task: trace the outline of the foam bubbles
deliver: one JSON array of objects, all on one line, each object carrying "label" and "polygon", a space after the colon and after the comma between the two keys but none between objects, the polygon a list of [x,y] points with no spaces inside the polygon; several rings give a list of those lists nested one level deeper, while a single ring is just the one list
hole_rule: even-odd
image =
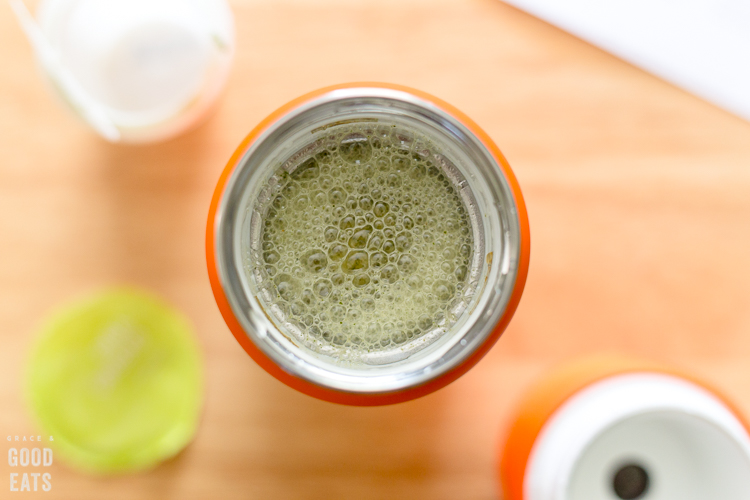
[{"label": "foam bubbles", "polygon": [[436,157],[422,139],[401,134],[390,127],[370,128],[350,124],[305,148],[311,152],[292,169],[279,169],[270,182],[278,183],[269,204],[257,208],[265,215],[256,267],[264,270],[269,279],[266,285],[280,320],[295,325],[302,333],[304,342],[315,351],[327,346],[349,358],[361,353],[397,348],[437,328],[450,329],[453,306],[462,301],[467,302],[473,289],[467,282],[473,251],[471,223],[460,195],[435,162]]}]

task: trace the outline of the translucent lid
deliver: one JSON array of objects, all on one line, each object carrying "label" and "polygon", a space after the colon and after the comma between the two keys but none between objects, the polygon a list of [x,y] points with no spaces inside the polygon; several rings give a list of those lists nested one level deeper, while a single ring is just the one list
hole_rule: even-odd
[{"label": "translucent lid", "polygon": [[[215,98],[223,85],[233,53],[234,36],[231,12],[225,0],[47,0],[40,6],[39,19],[42,30],[59,61],[90,99],[98,104],[122,133],[123,140],[140,141],[157,140],[172,135],[191,125]],[[69,100],[64,89],[60,89],[63,97]]]},{"label": "translucent lid", "polygon": [[149,468],[176,454],[187,445],[195,433],[202,401],[202,366],[198,349],[189,325],[181,315],[151,295],[133,289],[113,289],[89,297],[74,303],[57,312],[44,326],[39,339],[32,352],[27,374],[27,395],[33,412],[45,435],[52,436],[55,455],[76,468],[95,473],[117,473]]}]

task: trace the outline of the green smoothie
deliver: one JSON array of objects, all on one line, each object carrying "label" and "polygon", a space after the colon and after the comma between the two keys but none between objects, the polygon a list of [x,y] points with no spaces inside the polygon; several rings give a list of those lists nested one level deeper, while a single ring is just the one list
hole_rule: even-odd
[{"label": "green smoothie", "polygon": [[307,347],[336,356],[355,358],[358,354],[395,349],[438,330],[445,332],[455,323],[457,306],[468,302],[474,290],[468,283],[473,255],[472,225],[467,207],[455,184],[440,165],[438,152],[416,133],[387,126],[376,127],[361,125],[341,126],[296,155],[292,166],[289,161],[274,174],[266,187],[272,194],[267,207],[258,207],[264,217],[254,271],[262,278],[267,307],[277,319],[294,327]]}]

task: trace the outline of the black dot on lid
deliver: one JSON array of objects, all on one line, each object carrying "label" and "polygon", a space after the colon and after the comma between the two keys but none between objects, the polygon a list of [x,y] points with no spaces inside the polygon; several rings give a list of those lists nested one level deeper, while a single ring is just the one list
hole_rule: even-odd
[{"label": "black dot on lid", "polygon": [[646,470],[642,466],[632,463],[623,466],[614,474],[612,486],[614,491],[618,498],[625,500],[643,499],[649,488],[649,476]]}]

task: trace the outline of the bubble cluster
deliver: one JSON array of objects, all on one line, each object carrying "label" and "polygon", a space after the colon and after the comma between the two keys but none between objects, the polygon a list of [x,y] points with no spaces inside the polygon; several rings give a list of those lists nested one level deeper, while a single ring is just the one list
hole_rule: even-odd
[{"label": "bubble cluster", "polygon": [[308,155],[295,165],[280,168],[268,182],[269,204],[257,210],[265,214],[255,269],[261,274],[267,296],[284,321],[294,324],[302,333],[304,342],[312,348],[333,347],[348,355],[393,349],[439,328],[448,329],[455,321],[452,312],[461,301],[469,301],[472,290],[467,284],[473,255],[472,229],[469,214],[454,184],[437,165],[434,151],[419,137],[389,126],[373,127],[349,125],[318,139]]}]

